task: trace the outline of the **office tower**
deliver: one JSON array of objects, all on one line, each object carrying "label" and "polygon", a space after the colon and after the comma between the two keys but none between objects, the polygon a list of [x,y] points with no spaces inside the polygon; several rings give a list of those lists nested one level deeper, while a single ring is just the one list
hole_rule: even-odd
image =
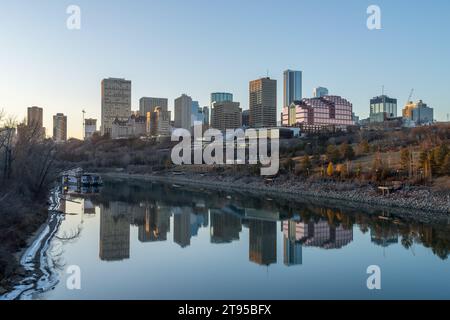
[{"label": "office tower", "polygon": [[242,126],[245,127],[249,127],[250,123],[250,111],[247,109],[242,112]]},{"label": "office tower", "polygon": [[200,106],[198,101],[192,101],[191,118],[191,126],[194,126],[195,122],[201,122],[203,125],[204,119],[203,110]]},{"label": "office tower", "polygon": [[168,99],[164,98],[144,97],[142,97],[139,101],[139,112],[141,116],[146,116],[148,112],[152,112],[154,111],[156,107],[161,107],[162,111],[167,111],[168,109]]},{"label": "office tower", "polygon": [[33,106],[34,107],[29,107],[27,111],[27,126],[31,127],[42,128],[43,128],[43,109],[39,107]]},{"label": "office tower", "polygon": [[[35,137],[38,139],[45,139],[45,129],[43,126],[43,109],[39,107],[33,106],[34,107],[29,107],[27,111],[27,125],[28,129],[30,129],[35,133]],[[18,129],[18,133],[20,137],[20,133]]]},{"label": "office tower", "polygon": [[223,102],[218,102],[214,103],[213,110],[214,110],[212,119],[211,120],[211,127],[219,130],[224,131],[227,129],[236,129],[242,127],[242,109],[238,106],[240,106],[240,102],[232,102],[227,101]]},{"label": "office tower", "polygon": [[284,73],[284,102],[283,106],[285,107],[290,105],[294,101],[298,101],[302,99],[302,71],[285,70]]},{"label": "office tower", "polygon": [[112,139],[123,139],[144,136],[147,132],[147,118],[143,116],[133,114],[125,120],[120,120],[117,118],[112,122],[112,126],[110,135]]},{"label": "office tower", "polygon": [[57,113],[57,114],[53,116],[53,137],[54,141],[58,143],[63,142],[67,140],[67,116],[61,113]]},{"label": "office tower", "polygon": [[97,119],[85,119],[85,124],[84,128],[85,132],[84,139],[87,140],[92,138],[95,132],[97,132]]},{"label": "office tower", "polygon": [[224,92],[214,92],[216,93],[211,93],[211,106],[216,102],[232,102],[233,100],[233,94]]},{"label": "office tower", "polygon": [[151,136],[170,136],[171,132],[170,131],[170,127],[171,111],[164,110],[160,107],[156,107],[153,112],[147,114],[150,118],[150,130],[149,132]]},{"label": "office tower", "polygon": [[175,99],[175,119],[174,124],[175,128],[183,128],[189,130],[191,129],[191,124],[192,102],[192,98],[186,94],[182,94],[179,98]]},{"label": "office tower", "polygon": [[269,265],[277,262],[277,224],[276,222],[260,220],[253,220],[253,219],[249,221],[249,242],[250,240],[249,249],[249,260],[258,264],[263,265]]},{"label": "office tower", "polygon": [[210,110],[208,106],[204,106],[203,109],[203,124],[208,127],[209,127],[210,123]]},{"label": "office tower", "polygon": [[304,99],[300,101],[295,101],[288,107],[283,108],[282,119],[282,124],[286,126],[304,125],[321,127],[328,126],[346,126],[354,124],[352,116],[353,108],[352,104],[345,99],[339,96],[327,96],[320,98],[316,98]]},{"label": "office tower", "polygon": [[391,98],[385,95],[381,95],[370,100],[370,122],[384,122],[385,120],[397,117],[397,99]]},{"label": "office tower", "polygon": [[106,79],[103,79],[101,83],[101,135],[111,134],[112,124],[117,118],[120,121],[125,121],[131,116],[131,81],[123,79],[113,78]]},{"label": "office tower", "polygon": [[250,126],[254,128],[272,127],[276,126],[277,112],[277,81],[268,77],[255,80],[250,82],[249,89],[249,98],[250,120]]},{"label": "office tower", "polygon": [[415,103],[410,101],[403,110],[403,117],[410,120],[414,121],[417,125],[424,124],[428,124],[434,122],[434,112],[433,108],[429,107],[421,100]]},{"label": "office tower", "polygon": [[127,259],[130,257],[130,224],[129,217],[127,214],[129,207],[127,204],[119,202],[110,202],[108,206],[100,205],[100,242],[99,255],[101,260],[106,261],[117,261]]},{"label": "office tower", "polygon": [[313,89],[313,97],[316,98],[320,98],[329,95],[329,92],[327,88],[321,87],[317,87]]}]

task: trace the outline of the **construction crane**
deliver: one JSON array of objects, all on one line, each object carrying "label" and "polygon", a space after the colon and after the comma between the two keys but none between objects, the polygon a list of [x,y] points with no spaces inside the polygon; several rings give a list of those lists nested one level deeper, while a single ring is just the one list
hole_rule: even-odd
[{"label": "construction crane", "polygon": [[412,97],[414,93],[414,89],[415,88],[411,89],[411,91],[407,100],[406,105],[408,105],[411,101]]}]

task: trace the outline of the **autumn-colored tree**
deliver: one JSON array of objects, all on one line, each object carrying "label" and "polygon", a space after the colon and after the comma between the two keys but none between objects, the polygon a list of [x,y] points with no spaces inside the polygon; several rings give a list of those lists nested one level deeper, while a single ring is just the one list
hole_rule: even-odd
[{"label": "autumn-colored tree", "polygon": [[332,162],[329,162],[327,169],[327,174],[329,177],[333,176],[334,171],[334,167]]}]

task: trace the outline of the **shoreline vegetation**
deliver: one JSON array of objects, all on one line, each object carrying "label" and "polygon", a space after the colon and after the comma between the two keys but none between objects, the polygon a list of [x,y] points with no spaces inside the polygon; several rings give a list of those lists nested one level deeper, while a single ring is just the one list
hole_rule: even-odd
[{"label": "shoreline vegetation", "polygon": [[30,272],[20,263],[21,255],[30,245],[31,241],[39,234],[39,230],[43,229],[49,217],[49,195],[58,173],[58,167],[55,161],[56,148],[54,142],[48,139],[43,139],[42,131],[38,125],[32,124],[20,127],[20,135],[16,135],[17,125],[13,119],[6,119],[0,112],[0,168],[0,296],[10,291],[13,285],[30,276]]}]

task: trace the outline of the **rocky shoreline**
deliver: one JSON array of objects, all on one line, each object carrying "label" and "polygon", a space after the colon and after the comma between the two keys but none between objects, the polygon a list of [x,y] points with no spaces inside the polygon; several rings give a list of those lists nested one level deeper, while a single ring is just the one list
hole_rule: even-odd
[{"label": "rocky shoreline", "polygon": [[272,197],[282,198],[292,201],[319,203],[325,205],[346,207],[374,212],[387,211],[392,214],[410,218],[418,219],[424,222],[449,221],[450,217],[450,196],[436,193],[429,188],[423,187],[412,187],[407,190],[402,189],[385,196],[379,194],[373,186],[330,181],[305,181],[284,179],[267,182],[259,178],[228,176],[210,176],[202,174],[188,173],[181,175],[175,175],[171,173],[155,174],[137,174],[109,172],[101,175],[106,179],[130,179],[154,182],[176,184],[198,188],[205,188],[238,192],[247,192],[257,195],[264,195]]}]

